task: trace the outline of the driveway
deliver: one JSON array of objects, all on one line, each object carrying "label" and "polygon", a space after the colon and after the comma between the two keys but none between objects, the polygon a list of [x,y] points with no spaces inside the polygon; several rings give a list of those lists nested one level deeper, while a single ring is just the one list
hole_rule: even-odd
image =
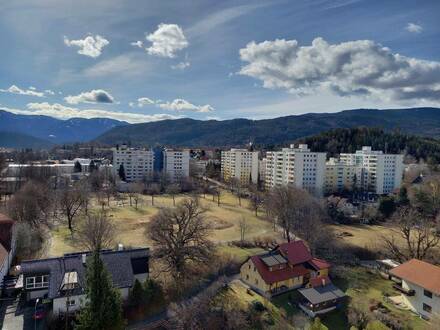
[{"label": "driveway", "polygon": [[1,300],[0,313],[0,329],[5,330],[41,330],[45,329],[45,325],[44,320],[35,322],[32,318],[34,308],[31,306],[26,306],[21,302],[19,297],[7,300]]}]

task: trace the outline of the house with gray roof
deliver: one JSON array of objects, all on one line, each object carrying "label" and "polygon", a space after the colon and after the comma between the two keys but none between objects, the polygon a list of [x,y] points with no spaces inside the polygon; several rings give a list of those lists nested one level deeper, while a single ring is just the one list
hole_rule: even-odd
[{"label": "house with gray roof", "polygon": [[[86,268],[87,259],[92,256],[90,252],[79,252],[75,253],[66,254],[60,257],[23,261],[21,264],[21,272],[23,287],[28,301],[41,299],[52,304],[52,308],[54,315],[67,312],[75,312],[80,308],[86,298],[85,294]],[[117,250],[103,250],[100,254],[102,260],[112,279],[114,287],[119,289],[123,300],[127,298],[130,290],[134,284],[136,279],[142,282],[148,278],[149,270],[149,248],[124,249],[122,248]]]}]

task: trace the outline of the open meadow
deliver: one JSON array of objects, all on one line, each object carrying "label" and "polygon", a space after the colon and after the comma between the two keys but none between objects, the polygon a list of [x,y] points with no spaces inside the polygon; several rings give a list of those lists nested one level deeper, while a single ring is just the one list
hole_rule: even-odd
[{"label": "open meadow", "polygon": [[[281,238],[279,232],[274,232],[272,224],[265,220],[265,215],[262,211],[256,217],[254,211],[248,209],[248,201],[242,197],[242,206],[239,206],[237,197],[223,190],[220,200],[220,206],[217,205],[217,198],[213,200],[212,195],[200,196],[200,204],[207,209],[205,216],[212,226],[211,238],[213,242],[218,243],[225,252],[243,257],[243,249],[226,246],[222,244],[240,239],[240,233],[239,220],[245,217],[248,228],[245,235],[245,240],[251,240],[256,237],[266,237]],[[162,208],[173,207],[173,196],[163,195],[154,197],[154,207],[151,201],[151,196],[142,196],[137,209],[130,205],[128,196],[122,201],[112,200],[109,210],[109,216],[115,223],[117,236],[116,241],[127,246],[152,246],[145,233],[147,225],[154,215]],[[69,252],[78,251],[75,240],[65,224],[60,224],[51,230],[46,255],[51,256],[58,256]],[[176,204],[190,196],[181,194],[175,197]],[[99,205],[93,200],[91,208],[100,209]]]}]

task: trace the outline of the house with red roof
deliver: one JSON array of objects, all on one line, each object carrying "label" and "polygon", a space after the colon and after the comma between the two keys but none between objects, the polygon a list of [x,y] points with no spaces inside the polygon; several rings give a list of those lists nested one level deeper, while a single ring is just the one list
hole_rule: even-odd
[{"label": "house with red roof", "polygon": [[16,235],[15,222],[11,219],[5,215],[0,213],[0,293],[3,286],[3,281],[4,277],[8,274],[12,261],[15,255],[16,243]]},{"label": "house with red roof", "polygon": [[328,277],[330,264],[324,260],[313,257],[305,243],[301,240],[281,244],[269,252],[264,254],[251,256],[241,267],[240,274],[242,281],[249,285],[253,289],[263,295],[269,297],[290,290],[306,286],[312,279]]}]

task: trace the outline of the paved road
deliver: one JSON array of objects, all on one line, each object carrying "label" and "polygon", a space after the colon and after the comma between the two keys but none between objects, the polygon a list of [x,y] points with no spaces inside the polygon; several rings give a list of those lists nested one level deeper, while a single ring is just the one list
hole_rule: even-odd
[{"label": "paved road", "polygon": [[19,302],[19,298],[14,299],[1,301],[0,312],[0,329],[5,330],[41,330],[45,329],[44,321],[39,321],[35,322],[32,318],[33,312],[33,308],[31,307],[22,306]]}]

